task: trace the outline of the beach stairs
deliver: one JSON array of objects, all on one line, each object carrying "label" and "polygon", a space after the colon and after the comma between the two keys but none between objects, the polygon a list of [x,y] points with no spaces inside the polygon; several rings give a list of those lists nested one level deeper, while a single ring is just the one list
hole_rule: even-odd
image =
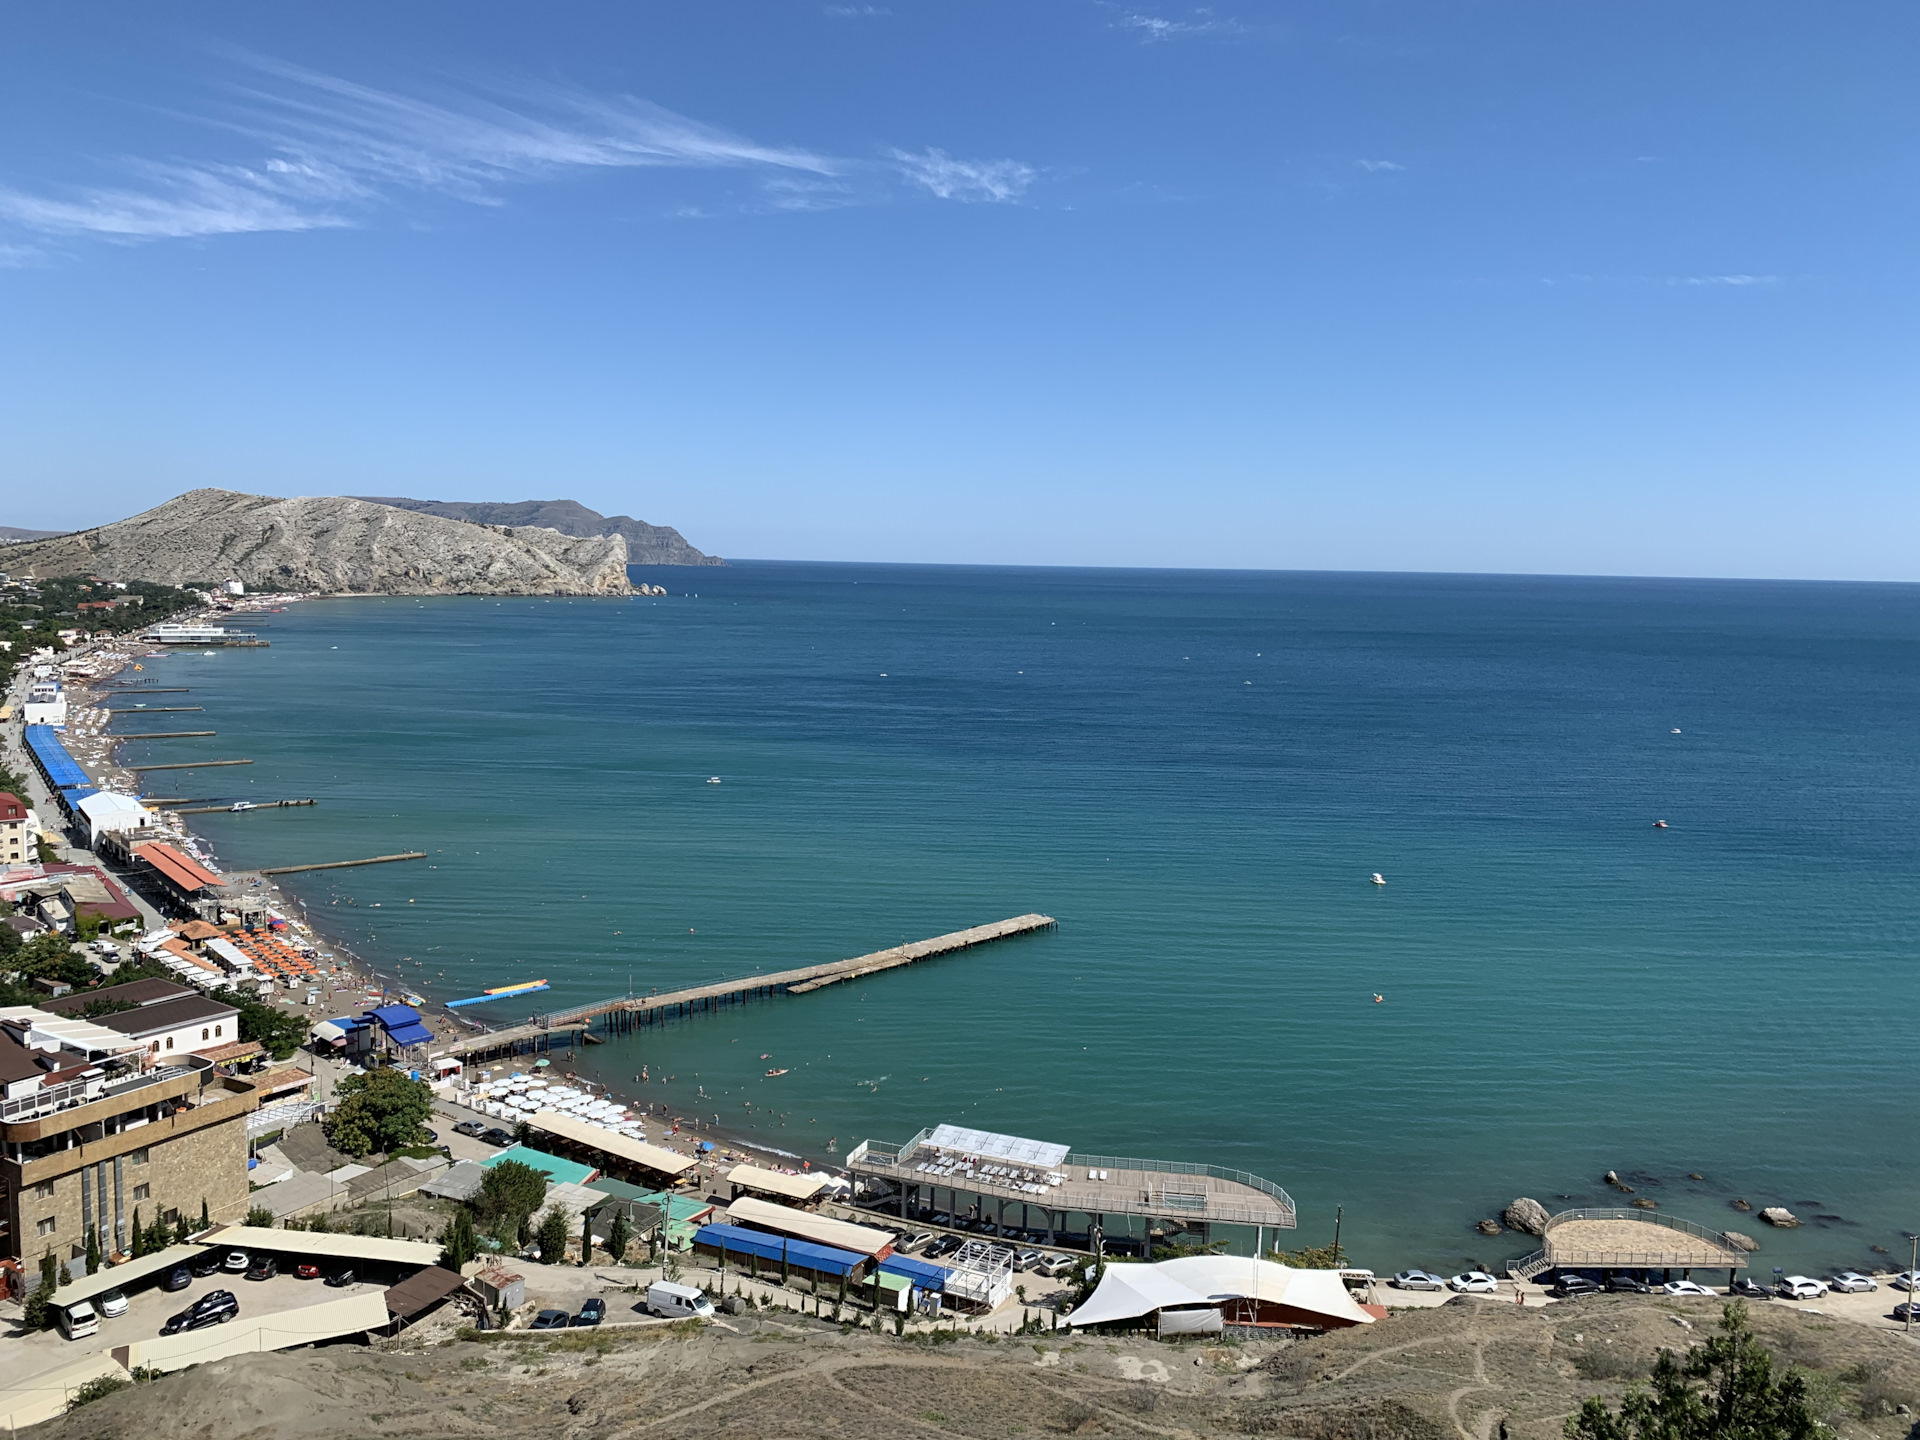
[{"label": "beach stairs", "polygon": [[1548,1258],[1545,1251],[1541,1250],[1514,1262],[1508,1266],[1507,1273],[1510,1278],[1522,1282],[1529,1282],[1552,1267],[1552,1263]]}]

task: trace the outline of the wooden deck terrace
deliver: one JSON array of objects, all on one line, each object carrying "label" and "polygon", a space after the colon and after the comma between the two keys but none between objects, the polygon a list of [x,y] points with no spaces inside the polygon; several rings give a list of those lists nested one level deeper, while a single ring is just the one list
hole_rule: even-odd
[{"label": "wooden deck terrace", "polygon": [[[1286,1229],[1296,1227],[1296,1209],[1288,1193],[1257,1175],[1210,1165],[1070,1153],[1051,1173],[1039,1167],[977,1157],[969,1170],[953,1154],[922,1144],[918,1137],[901,1148],[867,1140],[849,1153],[846,1163],[850,1175],[880,1178],[898,1187],[902,1215],[917,1191],[921,1202],[937,1201],[939,1190],[949,1191],[944,1208],[955,1214],[967,1208],[958,1201],[960,1195],[978,1196],[1002,1224],[1009,1222],[1008,1206],[1017,1205],[1047,1217],[1047,1230],[1061,1229],[1068,1214],[1141,1216],[1193,1226],[1220,1223]],[[1018,1174],[1022,1171],[1064,1176],[1062,1183],[1041,1185]]]},{"label": "wooden deck terrace", "polygon": [[1656,1212],[1622,1208],[1598,1208],[1562,1212],[1548,1219],[1541,1250],[1510,1267],[1510,1272],[1526,1280],[1549,1270],[1628,1269],[1641,1270],[1746,1269],[1748,1258],[1724,1234],[1694,1222]]},{"label": "wooden deck terrace", "polygon": [[991,942],[1054,927],[1055,919],[1038,913],[1028,914],[840,961],[739,978],[648,996],[621,996],[549,1013],[521,1026],[487,1032],[455,1042],[437,1053],[463,1058],[549,1046],[554,1035],[585,1034],[597,1019],[609,1033],[627,1033],[638,1027],[776,994],[801,994]]}]

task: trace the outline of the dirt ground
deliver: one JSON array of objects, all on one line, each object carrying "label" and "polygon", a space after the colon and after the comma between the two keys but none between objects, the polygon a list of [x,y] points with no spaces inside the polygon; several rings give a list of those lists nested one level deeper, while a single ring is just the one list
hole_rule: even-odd
[{"label": "dirt ground", "polygon": [[[723,1322],[458,1338],[451,1319],[433,1320],[393,1341],[224,1360],[112,1395],[35,1431],[62,1440],[335,1440],[359,1436],[569,1440],[656,1436],[693,1440],[889,1440],[914,1437],[1291,1435],[1306,1440],[1559,1440],[1565,1420],[1589,1393],[1614,1398],[1650,1368],[1656,1349],[1700,1344],[1717,1311],[1623,1294],[1535,1310],[1465,1300],[1296,1343],[1158,1343],[1148,1339],[1046,1336],[916,1343],[796,1318],[727,1317]],[[1920,1406],[1920,1345],[1895,1334],[1775,1307],[1760,1307],[1752,1323],[1776,1357],[1809,1370],[1821,1411],[1841,1440],[1902,1440]]]}]

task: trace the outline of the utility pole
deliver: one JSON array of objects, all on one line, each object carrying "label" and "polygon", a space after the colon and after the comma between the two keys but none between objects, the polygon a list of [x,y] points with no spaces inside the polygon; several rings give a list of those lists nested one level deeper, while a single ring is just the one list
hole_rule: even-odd
[{"label": "utility pole", "polygon": [[1908,1298],[1906,1316],[1906,1332],[1911,1335],[1913,1327],[1914,1307],[1916,1291],[1913,1287],[1916,1283],[1914,1276],[1916,1270],[1920,1270],[1920,1233],[1911,1238],[1910,1268],[1908,1275]]},{"label": "utility pole", "polygon": [[1334,1268],[1338,1268],[1341,1256],[1340,1245],[1340,1237],[1343,1212],[1343,1206],[1337,1206],[1333,1246],[1333,1256],[1335,1263]]}]

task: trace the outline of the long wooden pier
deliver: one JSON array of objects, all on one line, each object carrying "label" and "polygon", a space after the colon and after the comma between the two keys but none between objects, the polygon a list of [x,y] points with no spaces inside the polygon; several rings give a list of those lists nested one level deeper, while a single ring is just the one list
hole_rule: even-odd
[{"label": "long wooden pier", "polygon": [[141,715],[165,713],[180,713],[204,711],[205,706],[144,706],[122,707],[105,707],[113,716],[128,715]]},{"label": "long wooden pier", "polygon": [[376,864],[424,859],[427,852],[403,852],[394,854],[344,861],[315,863],[263,868],[255,872],[263,875],[278,875],[302,872],[356,867]]},{"label": "long wooden pier", "polygon": [[163,732],[117,735],[110,737],[115,740],[151,740],[171,738],[213,737],[218,732],[211,730],[202,731]]},{"label": "long wooden pier", "polygon": [[998,940],[1054,927],[1057,921],[1046,915],[1032,913],[848,959],[767,974],[744,977],[648,996],[620,996],[539,1016],[527,1024],[473,1036],[446,1047],[445,1054],[457,1057],[513,1052],[524,1046],[547,1048],[555,1035],[585,1034],[597,1019],[608,1033],[627,1033],[641,1026],[777,994],[800,994]]},{"label": "long wooden pier", "polygon": [[123,767],[131,771],[138,772],[247,765],[254,763],[251,759],[226,759],[222,760],[205,760],[197,762],[179,762]]},{"label": "long wooden pier", "polygon": [[[249,813],[254,810],[274,808],[313,806],[318,802],[311,798],[253,802],[244,810],[236,810],[232,804],[212,804],[179,809],[174,812],[182,815],[212,813]],[[346,862],[350,864],[368,862]],[[175,802],[184,805],[185,801]]]}]

